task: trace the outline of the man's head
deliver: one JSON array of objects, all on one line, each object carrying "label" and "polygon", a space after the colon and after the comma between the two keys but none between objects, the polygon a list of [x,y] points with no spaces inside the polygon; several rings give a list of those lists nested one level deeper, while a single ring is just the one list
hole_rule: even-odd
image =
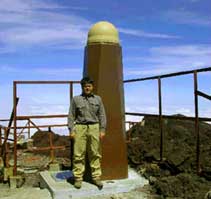
[{"label": "man's head", "polygon": [[83,94],[88,95],[92,94],[94,86],[93,88],[93,85],[94,81],[89,77],[84,77],[81,81],[81,85],[83,93]]}]

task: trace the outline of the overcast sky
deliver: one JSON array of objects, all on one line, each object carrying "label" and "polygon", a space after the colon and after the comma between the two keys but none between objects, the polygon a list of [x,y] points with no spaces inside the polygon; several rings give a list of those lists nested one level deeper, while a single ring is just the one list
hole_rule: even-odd
[{"label": "overcast sky", "polygon": [[[95,22],[104,20],[112,23],[118,28],[123,52],[123,61],[124,79],[150,76],[211,66],[211,0],[179,0],[175,1],[163,0],[132,0],[108,0],[104,1],[94,0],[0,0],[0,101],[0,118],[8,118],[12,107],[12,84],[14,80],[80,80],[82,76],[84,49],[88,31]],[[69,103],[68,86],[27,86],[18,86],[18,95],[20,99],[18,114],[67,114]],[[163,110],[165,114],[181,113],[187,115],[194,115],[193,96],[193,86],[192,75],[182,77],[163,80]],[[150,81],[125,85],[125,93],[126,111],[158,113],[157,86],[157,81]],[[202,91],[211,94],[211,73],[199,75],[199,86]],[[200,116],[211,116],[211,103],[200,99]],[[80,93],[79,88],[75,88],[75,95]]]}]

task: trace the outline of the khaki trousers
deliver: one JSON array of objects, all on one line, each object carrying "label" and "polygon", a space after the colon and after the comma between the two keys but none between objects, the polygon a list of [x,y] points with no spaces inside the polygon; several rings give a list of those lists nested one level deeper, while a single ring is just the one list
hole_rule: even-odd
[{"label": "khaki trousers", "polygon": [[85,161],[86,151],[88,154],[88,158],[91,169],[92,177],[93,179],[100,178],[101,174],[101,164],[100,166],[101,158],[101,151],[99,135],[99,124],[89,124],[91,125],[76,124],[74,127],[75,137],[74,144],[73,165],[73,173],[75,177],[76,180],[82,180],[85,168]]}]

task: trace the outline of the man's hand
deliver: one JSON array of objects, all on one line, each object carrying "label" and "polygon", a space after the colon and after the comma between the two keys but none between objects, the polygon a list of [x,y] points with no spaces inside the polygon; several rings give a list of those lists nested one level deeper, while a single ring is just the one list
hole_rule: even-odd
[{"label": "man's hand", "polygon": [[75,137],[75,132],[70,132],[69,137],[71,138],[69,139],[74,139]]},{"label": "man's hand", "polygon": [[100,135],[99,136],[101,141],[105,136],[105,132],[100,132]]}]

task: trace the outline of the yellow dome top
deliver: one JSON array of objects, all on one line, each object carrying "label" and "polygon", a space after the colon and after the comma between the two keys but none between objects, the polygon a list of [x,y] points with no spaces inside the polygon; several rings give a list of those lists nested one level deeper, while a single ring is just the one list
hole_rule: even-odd
[{"label": "yellow dome top", "polygon": [[93,25],[91,29],[89,31],[88,35],[88,39],[87,43],[89,44],[96,43],[119,43],[119,37],[118,32],[114,25],[110,23],[105,21],[101,21]]}]

